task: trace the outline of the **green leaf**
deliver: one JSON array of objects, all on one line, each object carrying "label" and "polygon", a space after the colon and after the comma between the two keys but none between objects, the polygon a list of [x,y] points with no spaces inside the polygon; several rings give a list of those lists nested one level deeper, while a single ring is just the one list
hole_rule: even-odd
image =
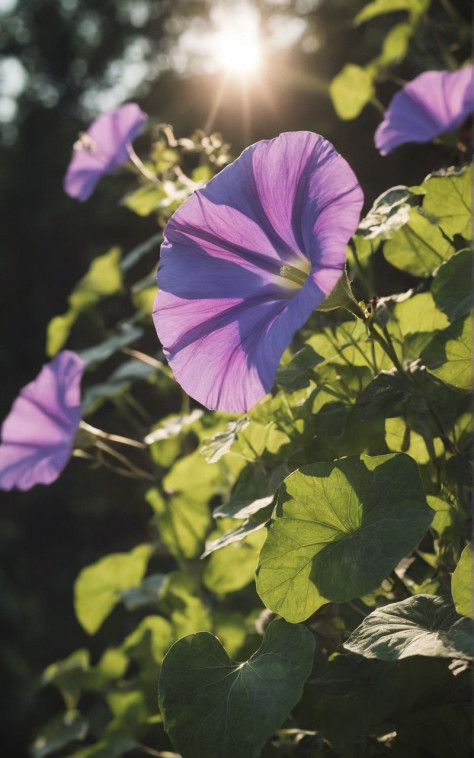
[{"label": "green leaf", "polygon": [[203,575],[203,582],[208,589],[217,594],[224,594],[237,591],[253,581],[257,565],[259,552],[265,539],[265,533],[262,529],[248,534],[245,538],[227,545],[221,549],[213,552],[206,564]]},{"label": "green leaf", "polygon": [[434,515],[426,503],[418,468],[412,459],[401,454],[394,455],[350,457],[329,463],[318,463],[303,467],[289,476],[280,489],[274,520],[270,527],[267,540],[261,552],[257,580],[257,590],[265,605],[292,622],[303,621],[327,601],[344,602],[356,598],[377,588],[401,559],[421,540]]},{"label": "green leaf", "polygon": [[449,598],[429,595],[416,595],[403,601],[386,606],[372,612],[350,636],[344,645],[347,650],[367,657],[391,661],[415,655],[438,657],[472,659],[472,651],[470,622],[457,614]]},{"label": "green leaf", "polygon": [[373,83],[374,71],[369,68],[365,69],[355,64],[346,64],[342,70],[331,82],[329,86],[329,92],[333,105],[338,116],[344,120],[351,120],[357,117],[365,106],[375,94],[375,89]]},{"label": "green leaf", "polygon": [[205,440],[201,448],[200,452],[208,463],[215,463],[222,457],[229,452],[238,435],[250,422],[249,417],[243,417],[231,422],[226,426],[225,430],[212,437]]},{"label": "green leaf", "polygon": [[132,611],[150,604],[156,603],[158,597],[166,582],[166,575],[162,574],[154,574],[145,578],[139,586],[129,588],[120,592],[120,596],[127,610]]},{"label": "green leaf", "polygon": [[358,317],[364,320],[364,312],[354,297],[346,269],[344,269],[343,273],[333,289],[325,298],[321,304],[315,310],[324,312],[334,310],[338,308],[343,308]]},{"label": "green leaf", "polygon": [[47,723],[43,729],[41,734],[36,738],[32,746],[32,754],[33,758],[41,758],[64,748],[72,742],[76,740],[82,740],[86,737],[89,725],[87,719],[78,712],[71,710],[56,718]]},{"label": "green leaf", "polygon": [[452,529],[453,525],[454,509],[449,503],[442,499],[434,496],[427,496],[427,501],[429,505],[435,512],[435,514],[430,528],[437,533],[438,537],[442,537],[445,531]]},{"label": "green leaf", "polygon": [[359,225],[357,234],[367,239],[388,239],[394,235],[396,231],[408,222],[411,205],[417,200],[417,196],[413,193],[411,189],[403,185],[398,185],[382,193],[375,201],[372,207]]},{"label": "green leaf", "polygon": [[461,390],[471,390],[471,322],[469,316],[463,320],[458,320],[445,330],[437,334],[429,344],[421,356],[427,368],[436,376],[447,384]]},{"label": "green leaf", "polygon": [[463,250],[453,256],[439,267],[431,287],[432,294],[437,307],[446,314],[450,321],[454,321],[465,316],[470,312],[471,304],[471,295],[472,263],[470,250]]},{"label": "green leaf", "polygon": [[394,236],[385,243],[383,251],[386,260],[394,266],[415,276],[426,277],[430,276],[437,267],[452,255],[455,251],[449,240],[444,237],[439,227],[416,208],[411,208],[409,222],[399,229]]},{"label": "green leaf", "polygon": [[168,574],[165,590],[160,598],[160,609],[170,616],[175,630],[175,637],[179,638],[203,630],[210,631],[212,627],[211,615],[197,594],[197,587],[191,576],[176,571]]},{"label": "green leaf", "polygon": [[430,333],[444,329],[449,326],[449,322],[446,316],[438,308],[430,292],[424,292],[400,301],[395,304],[393,314],[397,322],[403,336],[421,333]]},{"label": "green leaf", "polygon": [[179,493],[163,497],[157,489],[150,489],[146,494],[145,499],[156,513],[156,524],[161,538],[174,556],[190,558],[197,557],[202,551],[205,538],[211,526],[211,516],[209,507],[206,500],[195,499]]},{"label": "green leaf", "polygon": [[[414,430],[408,427],[405,418],[398,417],[385,419],[385,438],[388,449],[397,452],[403,452],[407,454],[415,460],[420,465],[428,463],[431,459],[430,451],[424,438]],[[444,448],[442,441],[439,439],[432,440],[434,456],[438,457],[443,454]]]},{"label": "green leaf", "polygon": [[75,708],[79,699],[85,680],[90,669],[90,659],[89,652],[85,649],[79,649],[63,660],[50,664],[43,673],[42,678],[43,687],[49,684],[55,685],[61,693],[64,699],[67,708],[71,710]]},{"label": "green leaf", "polygon": [[353,23],[357,25],[370,20],[380,15],[400,11],[407,11],[413,20],[417,19],[426,11],[430,4],[430,0],[374,0],[363,7],[363,8],[356,16]]},{"label": "green leaf", "polygon": [[161,616],[150,615],[143,619],[137,627],[125,640],[123,644],[123,649],[133,660],[144,661],[147,666],[150,667],[150,658],[155,664],[160,665],[165,654],[173,641],[173,630],[169,622]]},{"label": "green leaf", "polygon": [[265,508],[260,508],[256,514],[244,520],[239,526],[228,531],[215,539],[206,541],[205,549],[200,558],[204,558],[216,551],[239,542],[245,539],[254,533],[261,530],[270,517],[274,506],[270,505]]},{"label": "green leaf", "polygon": [[166,191],[161,187],[150,182],[140,187],[136,190],[126,195],[122,200],[122,204],[138,215],[145,217],[159,210],[164,202],[168,197]]},{"label": "green leaf", "polygon": [[467,544],[462,553],[457,566],[452,576],[452,593],[456,609],[459,614],[466,616],[470,618],[472,615],[472,561],[471,546]]},{"label": "green leaf", "polygon": [[245,663],[234,664],[215,636],[203,632],[179,640],[164,658],[159,687],[159,702],[167,733],[176,749],[186,758],[258,758],[264,744],[281,725],[301,696],[303,685],[311,670],[314,647],[313,637],[305,627],[286,624],[283,620],[276,620],[268,627],[260,649]]},{"label": "green leaf", "polygon": [[300,389],[308,386],[311,371],[322,359],[310,346],[306,345],[303,348],[294,354],[289,362],[277,368],[276,377],[277,384],[290,391]]},{"label": "green leaf", "polygon": [[376,418],[383,418],[400,415],[413,394],[413,385],[394,368],[390,371],[381,371],[365,388],[358,397],[356,405],[361,420],[368,420]]},{"label": "green leaf", "polygon": [[384,40],[381,53],[373,63],[378,66],[387,67],[402,60],[406,56],[411,38],[414,30],[412,24],[408,23],[402,23],[396,25],[389,31]]},{"label": "green leaf", "polygon": [[253,465],[247,466],[241,473],[228,501],[213,511],[214,518],[226,518],[245,519],[256,514],[259,510],[267,508],[273,501],[276,491],[289,472],[285,462],[267,473],[260,472],[258,468]]},{"label": "green leaf", "polygon": [[91,264],[87,273],[78,283],[68,298],[70,308],[64,315],[53,318],[47,329],[47,339],[46,352],[51,358],[62,348],[68,337],[72,326],[81,312],[91,307],[104,298],[122,290],[122,277],[119,263],[121,254],[120,248],[113,248],[105,254],[94,259]]},{"label": "green leaf", "polygon": [[114,607],[120,600],[120,592],[129,588],[140,584],[146,569],[147,563],[153,551],[153,547],[149,545],[140,545],[128,553],[117,553],[109,555],[82,570],[77,579],[74,586],[74,605],[77,618],[85,630],[90,634],[95,634]]},{"label": "green leaf", "polygon": [[426,193],[423,203],[423,210],[435,219],[444,233],[451,238],[458,234],[468,241],[471,237],[472,214],[471,193],[471,168],[465,169],[447,168],[438,174],[430,175],[421,186]]},{"label": "green leaf", "polygon": [[149,713],[143,693],[137,690],[129,691],[116,691],[110,692],[107,696],[107,703],[114,717],[107,727],[106,733],[114,736],[114,738],[138,735],[144,731]]}]

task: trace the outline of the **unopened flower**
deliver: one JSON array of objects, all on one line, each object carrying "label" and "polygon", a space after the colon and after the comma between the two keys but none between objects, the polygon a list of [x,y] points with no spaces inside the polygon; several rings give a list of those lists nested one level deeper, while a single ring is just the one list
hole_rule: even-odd
[{"label": "unopened flower", "polygon": [[88,199],[93,192],[97,183],[102,176],[113,173],[129,160],[132,141],[140,134],[147,117],[136,103],[129,103],[119,108],[103,114],[96,119],[86,133],[75,143],[73,155],[64,180],[64,189],[67,194],[81,201]]},{"label": "unopened flower", "polygon": [[244,413],[271,389],[279,360],[295,333],[333,288],[343,271],[346,243],[357,227],[363,196],[355,176],[348,164],[324,138],[311,132],[294,132],[252,145],[202,189],[194,193],[173,216],[166,227],[158,274],[159,291],[154,305],[154,319],[157,332],[177,380],[188,394],[210,408]]},{"label": "unopened flower", "polygon": [[48,364],[44,366],[36,379],[24,387],[15,401],[1,429],[2,442],[0,446],[0,489],[9,490],[15,487],[25,491],[36,484],[49,484],[58,478],[70,456],[75,436],[81,419],[80,384],[84,368],[83,362],[74,352],[62,351]]},{"label": "unopened flower", "polygon": [[382,155],[385,155],[401,144],[408,142],[420,143],[429,141],[443,133],[458,128],[474,111],[473,74],[472,65],[454,72],[442,71],[428,71],[418,76],[394,96],[384,115],[384,119],[375,132],[375,145]]}]

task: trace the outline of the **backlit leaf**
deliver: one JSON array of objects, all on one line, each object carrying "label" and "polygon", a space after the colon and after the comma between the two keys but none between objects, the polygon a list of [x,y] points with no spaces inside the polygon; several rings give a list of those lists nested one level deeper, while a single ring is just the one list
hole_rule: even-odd
[{"label": "backlit leaf", "polygon": [[327,601],[343,602],[356,598],[377,588],[395,566],[421,539],[434,515],[426,503],[417,466],[411,457],[400,455],[350,457],[329,463],[317,463],[305,466],[289,476],[280,489],[274,520],[269,529],[267,540],[261,551],[257,580],[257,591],[267,606],[291,622],[303,621]]},{"label": "backlit leaf", "polygon": [[128,553],[120,553],[110,554],[82,570],[77,579],[74,586],[74,605],[77,618],[85,630],[90,634],[95,634],[114,607],[120,600],[120,592],[134,586],[139,585],[146,570],[147,563],[153,551],[152,545],[140,545]]},{"label": "backlit leaf", "polygon": [[373,71],[369,69],[365,69],[355,64],[346,64],[340,73],[330,82],[329,91],[332,102],[337,114],[341,119],[348,120],[356,118],[375,93],[373,82]]},{"label": "backlit leaf", "polygon": [[452,584],[451,588],[455,606],[458,613],[471,618],[472,612],[472,561],[471,546],[467,544],[462,553],[457,566],[452,576]]},{"label": "backlit leaf", "polygon": [[472,291],[471,283],[472,271],[471,250],[463,250],[453,256],[439,267],[431,287],[432,296],[438,308],[446,314],[450,321],[454,321],[466,315],[470,312]]},{"label": "backlit leaf", "polygon": [[452,245],[443,235],[439,227],[420,212],[418,208],[411,208],[409,222],[399,229],[394,236],[385,243],[383,252],[387,261],[397,268],[416,276],[429,277],[437,267],[451,256],[455,251]]}]

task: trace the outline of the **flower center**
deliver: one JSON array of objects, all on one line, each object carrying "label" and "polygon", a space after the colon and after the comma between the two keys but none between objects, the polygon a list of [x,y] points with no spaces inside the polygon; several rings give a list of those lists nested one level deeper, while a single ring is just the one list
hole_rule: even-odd
[{"label": "flower center", "polygon": [[310,262],[306,259],[297,259],[296,265],[285,264],[280,267],[279,274],[287,283],[291,283],[292,285],[296,285],[300,288],[304,285],[310,272]]}]

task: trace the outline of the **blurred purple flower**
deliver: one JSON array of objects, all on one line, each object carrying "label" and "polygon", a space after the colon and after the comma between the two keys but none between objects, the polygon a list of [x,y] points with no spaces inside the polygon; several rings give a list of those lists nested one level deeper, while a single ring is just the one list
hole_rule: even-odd
[{"label": "blurred purple flower", "polygon": [[470,66],[454,72],[440,71],[428,71],[418,76],[394,96],[384,115],[384,119],[375,132],[375,145],[382,155],[385,155],[401,144],[408,142],[426,142],[443,133],[459,127],[474,111],[473,68]]},{"label": "blurred purple flower", "polygon": [[209,408],[238,412],[244,412],[257,402],[272,386],[278,362],[295,333],[333,288],[343,271],[346,243],[357,227],[363,196],[354,172],[328,141],[310,132],[294,132],[252,145],[235,161],[189,198],[173,216],[166,227],[158,274],[159,291],[154,305],[154,319],[157,332],[177,380],[190,395]]},{"label": "blurred purple flower", "polygon": [[73,155],[64,180],[64,189],[67,194],[81,201],[88,199],[93,192],[98,181],[104,174],[111,174],[127,162],[130,156],[131,143],[140,133],[144,123],[148,118],[135,103],[129,103],[119,108],[103,114],[96,119],[86,133],[75,143]]},{"label": "blurred purple flower", "polygon": [[73,352],[63,350],[48,364],[44,366],[36,379],[24,387],[15,401],[1,429],[2,441],[0,448],[0,489],[9,490],[15,487],[25,491],[36,484],[49,484],[58,478],[70,456],[76,432],[81,419],[80,384],[84,367],[83,361]]}]

